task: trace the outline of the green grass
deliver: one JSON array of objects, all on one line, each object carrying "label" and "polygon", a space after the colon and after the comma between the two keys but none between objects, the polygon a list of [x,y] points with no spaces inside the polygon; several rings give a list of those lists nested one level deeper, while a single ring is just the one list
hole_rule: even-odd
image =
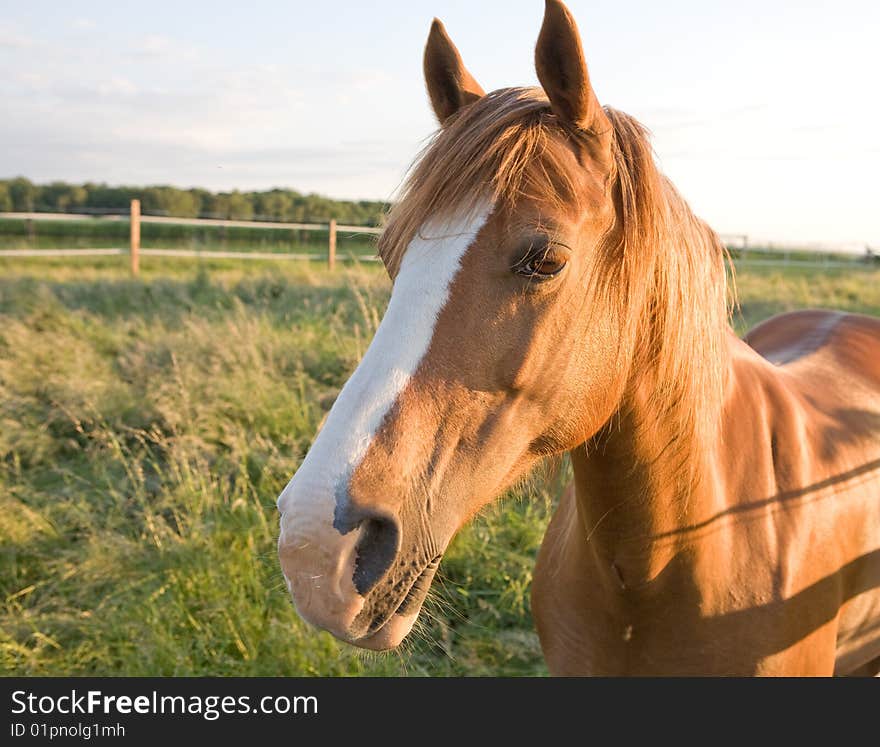
[{"label": "green grass", "polygon": [[[323,414],[364,351],[387,302],[389,284],[381,268],[349,266],[332,274],[317,265],[144,259],[141,279],[128,278],[122,257],[93,260],[0,260],[0,670],[8,674],[60,675],[543,674],[545,670],[530,617],[528,595],[533,561],[561,481],[536,478],[459,534],[442,563],[440,578],[415,636],[402,651],[382,656],[358,653],[301,623],[288,600],[275,557],[277,515],[273,502],[306,451]],[[880,314],[880,271],[814,272],[742,269],[738,329],[779,311],[805,306],[828,306]]]}]

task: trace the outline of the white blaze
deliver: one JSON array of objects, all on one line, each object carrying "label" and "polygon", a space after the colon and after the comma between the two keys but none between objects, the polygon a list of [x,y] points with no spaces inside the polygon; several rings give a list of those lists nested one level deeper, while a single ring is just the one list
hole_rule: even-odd
[{"label": "white blaze", "polygon": [[321,542],[333,522],[337,494],[347,490],[347,482],[363,458],[382,422],[417,369],[431,343],[436,322],[447,300],[450,286],[459,268],[462,257],[489,216],[492,207],[483,207],[464,219],[453,219],[440,226],[427,224],[411,242],[402,260],[385,315],[363,359],[338,396],[323,427],[302,464],[278,499],[278,507],[282,514],[282,531],[289,541]]}]

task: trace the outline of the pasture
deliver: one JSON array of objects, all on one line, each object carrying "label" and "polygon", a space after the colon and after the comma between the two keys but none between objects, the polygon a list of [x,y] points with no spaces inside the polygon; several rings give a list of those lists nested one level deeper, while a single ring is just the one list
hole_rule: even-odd
[{"label": "pasture", "polygon": [[[383,656],[356,652],[303,624],[292,609],[276,560],[276,498],[305,453],[324,413],[369,343],[388,298],[389,282],[379,266],[353,265],[330,273],[317,263],[144,262],[140,279],[130,280],[119,257],[76,263],[48,260],[0,260],[0,668],[5,674],[38,675],[532,675],[546,672],[529,614],[529,589],[533,559],[564,475],[536,475],[460,534],[448,551],[418,629],[402,651]],[[880,315],[880,269],[819,271],[745,267],[738,271],[737,331],[783,310],[820,306]]]}]

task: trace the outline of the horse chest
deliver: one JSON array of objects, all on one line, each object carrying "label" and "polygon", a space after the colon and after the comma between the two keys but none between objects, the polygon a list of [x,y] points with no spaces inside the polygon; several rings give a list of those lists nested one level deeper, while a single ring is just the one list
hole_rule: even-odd
[{"label": "horse chest", "polygon": [[[734,653],[737,649],[734,640],[713,624],[707,624],[704,610],[705,590],[700,588],[694,567],[686,560],[663,578],[642,589],[610,588],[595,575],[593,583],[580,583],[574,578],[550,591],[551,579],[536,571],[533,611],[550,673],[562,675],[604,675],[701,674],[711,670],[732,674],[749,674],[755,671],[757,661],[745,661]],[[557,572],[555,580],[560,581],[568,574]],[[719,619],[710,614],[708,620]]]}]

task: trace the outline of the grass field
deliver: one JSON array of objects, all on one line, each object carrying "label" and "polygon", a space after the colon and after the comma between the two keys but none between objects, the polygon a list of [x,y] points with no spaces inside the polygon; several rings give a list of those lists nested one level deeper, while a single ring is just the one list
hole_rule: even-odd
[{"label": "grass field", "polygon": [[[141,279],[126,276],[122,257],[90,261],[0,260],[0,669],[7,674],[77,675],[542,674],[545,670],[530,619],[528,597],[532,563],[560,483],[536,478],[459,535],[442,563],[441,575],[415,637],[399,652],[379,656],[355,652],[300,623],[288,600],[275,557],[277,515],[273,501],[302,458],[326,409],[366,348],[388,298],[389,283],[379,267],[353,266],[332,274],[315,265],[144,260]],[[805,306],[823,306],[880,314],[880,269],[828,272],[742,269],[738,281],[741,309],[734,320],[739,330],[777,312]]]}]

